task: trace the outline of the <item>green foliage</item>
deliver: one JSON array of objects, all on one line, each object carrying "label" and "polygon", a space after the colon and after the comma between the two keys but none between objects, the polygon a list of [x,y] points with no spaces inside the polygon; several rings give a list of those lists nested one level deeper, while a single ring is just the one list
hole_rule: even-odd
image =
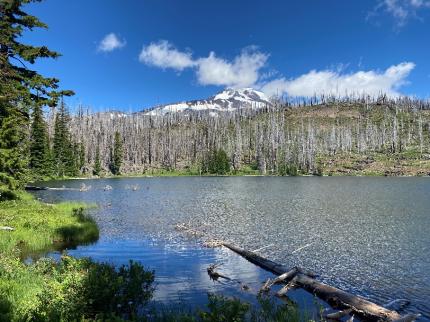
[{"label": "green foliage", "polygon": [[254,322],[281,322],[286,321],[290,322],[315,321],[306,316],[307,314],[300,313],[298,307],[294,302],[290,301],[283,305],[279,305],[271,298],[260,296],[259,295],[258,300],[260,308],[251,312],[251,316],[250,320]]},{"label": "green foliage", "polygon": [[112,174],[117,175],[119,175],[123,159],[123,145],[120,133],[119,132],[115,132],[114,139],[114,143],[112,159],[111,164],[111,170]]},{"label": "green foliage", "polygon": [[78,170],[81,171],[85,165],[85,159],[86,155],[85,151],[85,147],[83,143],[83,139],[81,139],[81,141],[78,145],[78,161],[79,159],[78,166]]},{"label": "green foliage", "polygon": [[214,174],[223,175],[227,174],[230,170],[230,162],[226,152],[224,150],[220,149],[218,150],[214,150],[205,161],[202,168],[203,172],[206,173]]},{"label": "green foliage", "polygon": [[[5,201],[0,203],[0,221],[3,225],[13,227],[15,231],[8,233],[0,231],[0,254],[13,252],[18,244],[21,250],[32,251],[39,251],[50,247],[55,242],[81,243],[95,241],[98,237],[98,229],[96,223],[88,216],[84,212],[81,208],[86,207],[83,203],[70,202],[51,205],[45,204],[35,200],[25,193],[14,194],[16,200],[19,196],[19,200]],[[64,228],[66,227],[75,232],[66,234]]]},{"label": "green foliage", "polygon": [[49,142],[47,128],[46,124],[43,118],[43,112],[41,106],[38,104],[36,104],[33,110],[33,117],[31,129],[30,144],[30,166],[34,178],[39,178],[51,175],[50,152]]},{"label": "green foliage", "polygon": [[84,319],[99,320],[109,320],[116,318],[132,318],[136,316],[137,310],[147,303],[152,296],[153,290],[152,284],[154,279],[153,272],[145,271],[144,267],[138,263],[132,262],[117,269],[111,265],[102,263],[96,263],[89,259],[77,259],[64,254],[58,263],[51,259],[41,259],[30,265],[23,264],[17,257],[7,256],[0,258],[0,293],[5,295],[0,299],[0,321],[79,321]]},{"label": "green foliage", "polygon": [[94,175],[100,176],[101,172],[101,165],[100,154],[100,150],[99,146],[97,146],[96,151],[94,167],[93,172]]},{"label": "green foliage", "polygon": [[322,177],[323,173],[323,166],[319,163],[318,163],[316,168],[315,168],[313,173],[311,173],[315,176]]},{"label": "green foliage", "polygon": [[285,176],[297,176],[298,174],[298,168],[296,164],[292,163],[280,162],[278,166],[278,175]]},{"label": "green foliage", "polygon": [[165,322],[216,322],[220,321],[249,322],[297,322],[314,321],[318,318],[313,319],[305,312],[300,312],[297,306],[294,302],[289,302],[285,304],[281,304],[272,298],[258,296],[258,305],[251,306],[249,303],[243,302],[235,298],[228,298],[220,295],[208,294],[208,303],[205,309],[199,309],[196,311],[183,311],[175,309],[171,310],[158,310],[149,314],[149,318],[144,321]]},{"label": "green foliage", "polygon": [[26,180],[28,159],[27,146],[28,148],[27,133],[28,135],[27,125],[28,119],[26,115],[22,113],[19,109],[9,106],[0,100],[0,187],[5,185],[8,189],[13,190],[22,187]]},{"label": "green foliage", "polygon": [[13,191],[9,190],[1,190],[0,188],[0,202],[4,201],[15,200],[19,199],[18,195]]},{"label": "green foliage", "polygon": [[200,312],[201,322],[237,322],[244,321],[246,315],[250,308],[250,304],[244,303],[237,299],[231,300],[224,297],[208,294],[208,303],[207,305],[209,310]]},{"label": "green foliage", "polygon": [[137,316],[137,311],[151,299],[153,291],[152,284],[154,280],[153,272],[145,271],[142,265],[136,262],[132,262],[117,269],[112,265],[101,263],[96,263],[88,259],[78,259],[68,256],[62,256],[62,260],[58,265],[48,261],[38,261],[38,270],[45,272],[47,282],[37,295],[38,305],[29,314],[37,321],[74,321],[86,318],[105,320],[115,316],[125,318],[132,318]]},{"label": "green foliage", "polygon": [[[59,95],[57,91],[59,79],[43,77],[37,72],[28,68],[28,64],[34,64],[38,58],[55,58],[60,55],[44,46],[38,47],[24,44],[19,41],[25,30],[32,30],[37,27],[46,28],[47,26],[35,17],[27,14],[22,10],[22,6],[31,2],[38,2],[38,0],[16,0],[12,1],[0,0],[0,7],[0,143],[0,185],[4,185],[11,189],[21,188],[27,180],[26,170],[29,162],[29,106],[54,105]],[[63,94],[73,94],[70,90]],[[33,158],[34,163],[40,161]]]},{"label": "green foliage", "polygon": [[66,241],[83,243],[93,241],[98,235],[97,225],[85,212],[81,203],[66,203],[55,205],[44,204],[31,198],[28,194],[19,193],[20,200],[0,202],[0,223],[15,228],[14,232],[0,231],[0,321],[74,321],[83,319],[118,320],[136,317],[137,310],[148,302],[152,296],[154,276],[153,272],[147,271],[138,263],[132,262],[117,269],[111,265],[95,263],[89,259],[77,259],[63,255],[60,262],[48,259],[41,259],[31,264],[26,264],[20,260],[20,251],[26,250],[39,251],[51,246],[53,242]]},{"label": "green foliage", "polygon": [[55,175],[59,177],[69,176],[71,177],[79,175],[79,145],[73,142],[68,126],[70,118],[66,105],[62,99],[59,110],[55,118],[53,150],[55,169]]},{"label": "green foliage", "polygon": [[77,221],[81,225],[72,224],[59,227],[56,231],[59,237],[59,241],[66,245],[74,245],[90,243],[97,241],[99,237],[99,231],[97,227],[96,223],[92,217],[86,214],[83,207],[74,208],[72,212]]}]

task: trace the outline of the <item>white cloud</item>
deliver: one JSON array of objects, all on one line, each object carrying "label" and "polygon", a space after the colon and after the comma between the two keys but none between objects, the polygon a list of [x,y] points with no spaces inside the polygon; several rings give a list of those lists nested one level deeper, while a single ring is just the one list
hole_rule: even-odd
[{"label": "white cloud", "polygon": [[405,62],[400,64],[392,66],[382,72],[374,71],[360,71],[348,74],[342,74],[338,71],[327,70],[319,71],[314,70],[308,73],[293,79],[279,78],[260,85],[261,90],[268,95],[278,95],[287,94],[290,96],[310,96],[324,94],[345,95],[348,93],[376,95],[383,93],[392,96],[396,96],[400,95],[398,89],[406,83],[406,78],[414,68],[416,64],[409,62]]},{"label": "white cloud", "polygon": [[372,16],[377,14],[381,10],[391,15],[395,20],[398,27],[402,27],[412,18],[417,18],[418,11],[426,8],[430,8],[430,0],[380,0],[378,4],[374,10],[370,15]]},{"label": "white cloud", "polygon": [[102,39],[98,46],[98,50],[104,52],[110,52],[116,49],[122,48],[126,45],[126,41],[125,40],[121,40],[115,33],[109,33]]},{"label": "white cloud", "polygon": [[[282,77],[274,78],[279,74],[273,71],[267,72],[267,62],[269,55],[258,51],[256,47],[250,47],[243,49],[239,55],[230,60],[218,57],[213,51],[206,57],[193,59],[191,52],[182,52],[165,40],[161,40],[143,47],[139,57],[141,63],[165,69],[169,68],[180,71],[188,68],[194,70],[199,85],[210,85],[232,87],[232,88],[251,87],[262,90],[268,95],[310,96],[322,94],[333,94],[342,96],[348,93],[378,95],[382,93],[392,96],[398,96],[400,87],[405,84],[408,76],[415,67],[415,63],[407,62],[392,66],[382,72],[373,70],[350,73],[343,72],[347,65],[337,65],[330,69],[318,71],[314,70],[292,79]],[[409,0],[413,2],[422,0]]]},{"label": "white cloud", "polygon": [[266,63],[268,56],[251,48],[245,50],[231,62],[216,56],[214,52],[211,52],[208,57],[199,59],[197,62],[197,74],[198,82],[203,85],[220,85],[237,88],[244,87],[248,87],[254,85],[258,80],[260,76],[260,70]]},{"label": "white cloud", "polygon": [[178,51],[172,44],[165,40],[161,40],[146,46],[144,46],[139,56],[139,61],[146,64],[162,68],[171,68],[176,70],[181,71],[186,68],[194,66],[195,62],[193,61],[191,53],[183,52]]}]

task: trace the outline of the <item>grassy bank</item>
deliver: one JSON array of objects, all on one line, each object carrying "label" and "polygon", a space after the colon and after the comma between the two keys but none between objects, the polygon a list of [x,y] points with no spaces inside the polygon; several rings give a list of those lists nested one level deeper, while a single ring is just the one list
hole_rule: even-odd
[{"label": "grassy bank", "polygon": [[77,259],[63,254],[60,261],[43,258],[28,264],[22,261],[22,254],[28,252],[39,252],[49,248],[56,244],[79,244],[97,241],[99,234],[97,225],[85,212],[85,204],[71,202],[52,205],[35,200],[28,194],[20,193],[17,200],[0,202],[0,284],[0,321],[73,321],[87,319],[100,319],[122,317],[131,318],[137,311],[138,307],[148,302],[152,295],[153,272],[145,271],[140,264],[131,262],[127,265],[119,268],[106,264],[93,262],[89,259]]},{"label": "grassy bank", "polygon": [[33,199],[30,195],[22,193],[19,200],[5,201],[0,204],[0,225],[10,227],[15,230],[9,231],[4,230],[0,231],[1,236],[0,241],[0,252],[3,254],[17,254],[21,251],[38,252],[50,247],[56,243],[74,243],[78,244],[96,241],[100,235],[96,224],[91,217],[86,215],[84,210],[88,205],[76,202],[69,202],[57,204],[46,204]]}]

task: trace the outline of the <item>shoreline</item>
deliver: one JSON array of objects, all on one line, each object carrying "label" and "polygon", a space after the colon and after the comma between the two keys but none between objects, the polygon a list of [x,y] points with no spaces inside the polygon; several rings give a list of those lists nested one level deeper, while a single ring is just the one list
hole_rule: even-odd
[{"label": "shoreline", "polygon": [[211,175],[189,174],[182,174],[178,175],[174,174],[171,175],[167,174],[158,175],[134,174],[128,175],[118,175],[96,176],[72,177],[60,177],[48,178],[41,180],[37,180],[30,183],[43,182],[53,181],[74,180],[85,180],[108,179],[136,178],[160,178],[167,177],[165,178],[184,177],[199,177],[203,178],[218,177],[225,177],[229,178],[238,177],[262,177],[266,178],[299,177],[346,177],[351,178],[351,177],[394,178],[430,178],[430,174],[426,175],[381,175],[349,174],[340,174],[326,175],[328,174],[318,175],[307,174],[299,175],[263,175],[255,174],[257,175],[250,174],[236,175],[232,174],[226,175]]}]

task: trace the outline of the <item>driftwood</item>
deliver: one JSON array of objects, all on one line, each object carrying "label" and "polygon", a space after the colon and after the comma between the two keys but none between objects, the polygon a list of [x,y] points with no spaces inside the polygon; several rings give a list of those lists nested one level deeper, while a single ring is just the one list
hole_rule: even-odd
[{"label": "driftwood", "polygon": [[280,297],[284,296],[289,290],[297,287],[296,280],[296,276],[294,276],[287,284],[276,293],[277,296]]},{"label": "driftwood", "polygon": [[[351,313],[365,320],[376,321],[389,321],[410,322],[416,319],[418,315],[410,315],[402,316],[398,313],[371,302],[359,296],[354,295],[323,283],[305,274],[297,268],[297,272],[293,275],[294,283],[320,298],[336,309],[345,310],[351,309]],[[285,266],[262,257],[254,253],[228,243],[223,243],[223,245],[233,251],[260,267],[281,277],[285,274],[290,276],[289,271]]]},{"label": "driftwood", "polygon": [[208,274],[212,280],[216,281],[220,278],[222,278],[227,280],[231,280],[232,279],[222,274],[217,272],[216,269],[216,268],[220,266],[222,264],[211,264],[207,269]]},{"label": "driftwood", "polygon": [[13,227],[5,226],[0,226],[0,230],[9,231],[14,231],[15,229]]},{"label": "driftwood", "polygon": [[347,309],[345,310],[336,312],[328,314],[325,315],[325,318],[330,319],[338,320],[352,313],[352,309]]},{"label": "driftwood", "polygon": [[273,282],[269,277],[264,284],[262,286],[259,291],[259,293],[267,293],[269,292],[272,285],[273,285]]}]

